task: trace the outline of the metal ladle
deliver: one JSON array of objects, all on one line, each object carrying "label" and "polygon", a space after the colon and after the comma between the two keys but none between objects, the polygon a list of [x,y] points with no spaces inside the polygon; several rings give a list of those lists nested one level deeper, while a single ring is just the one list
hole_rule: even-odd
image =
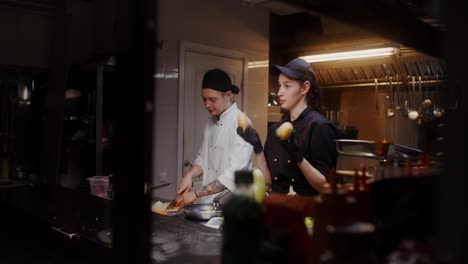
[{"label": "metal ladle", "polygon": [[[407,82],[406,80],[405,85],[406,86],[402,87],[406,89],[403,102],[403,108],[402,115],[404,118],[408,118],[408,114],[410,110],[410,96],[411,94],[410,79],[411,78],[408,74],[407,78]],[[403,80],[402,83],[403,85]]]},{"label": "metal ladle", "polygon": [[425,107],[430,107],[432,105],[432,101],[430,100],[429,95],[428,78],[426,74],[425,78],[426,88],[426,99],[422,102],[422,106]]},{"label": "metal ladle", "polygon": [[425,96],[426,97],[421,104],[420,112],[422,121],[423,121],[426,123],[430,123],[432,122],[434,117],[433,112],[433,103],[430,98],[429,95],[429,89],[428,78],[426,74],[425,79],[425,83],[426,87]]},{"label": "metal ladle", "polygon": [[394,94],[393,93],[393,86],[392,77],[389,77],[389,85],[390,83],[389,93],[387,93],[386,99],[387,99],[389,103],[389,108],[388,106],[387,111],[386,113],[387,117],[393,117],[395,113],[394,109],[392,107],[393,104],[392,103],[394,99],[393,98]]},{"label": "metal ladle", "polygon": [[419,114],[418,111],[414,108],[412,108],[415,102],[415,95],[416,91],[415,84],[415,76],[412,76],[412,91],[410,103],[410,107],[408,107],[408,118],[411,120],[415,120],[419,118]]},{"label": "metal ladle", "polygon": [[401,93],[400,89],[399,76],[397,73],[396,77],[397,89],[395,98],[396,102],[395,103],[395,109],[398,111],[402,109],[400,98],[400,91]]},{"label": "metal ladle", "polygon": [[375,83],[375,104],[376,112],[379,112],[378,101],[378,82],[377,78],[374,79]]},{"label": "metal ladle", "polygon": [[[444,113],[444,109],[439,105],[435,105],[437,104],[434,102],[433,115],[438,118],[442,117]],[[440,104],[440,90],[439,83],[438,74],[436,74],[436,97],[438,102],[437,103]]]}]

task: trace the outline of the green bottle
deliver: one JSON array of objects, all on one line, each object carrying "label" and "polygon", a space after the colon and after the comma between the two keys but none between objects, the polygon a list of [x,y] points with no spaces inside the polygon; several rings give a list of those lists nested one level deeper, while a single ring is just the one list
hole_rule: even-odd
[{"label": "green bottle", "polygon": [[8,156],[7,152],[2,151],[0,161],[0,184],[7,184],[10,182],[9,173],[9,165]]},{"label": "green bottle", "polygon": [[261,263],[261,244],[264,232],[264,208],[256,201],[255,197],[254,178],[251,170],[235,171],[235,181],[236,187],[233,191],[233,196],[225,205],[223,209],[224,222],[223,227],[222,264],[241,263],[243,264],[256,263]]}]

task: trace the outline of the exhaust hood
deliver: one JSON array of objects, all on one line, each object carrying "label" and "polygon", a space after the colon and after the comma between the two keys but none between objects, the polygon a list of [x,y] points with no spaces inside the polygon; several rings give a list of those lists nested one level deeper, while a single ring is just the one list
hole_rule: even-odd
[{"label": "exhaust hood", "polygon": [[269,9],[272,14],[270,24],[271,29],[270,40],[270,64],[284,64],[292,58],[315,54],[365,49],[377,47],[398,47],[397,52],[391,56],[348,60],[316,62],[310,62],[317,74],[319,83],[323,87],[344,87],[375,86],[375,78],[381,83],[386,81],[388,77],[397,75],[405,83],[409,76],[426,76],[430,82],[436,82],[437,75],[441,81],[447,78],[447,66],[441,59],[441,41],[445,35],[446,29],[444,22],[435,10],[428,8],[432,6],[430,1],[424,0],[417,3],[388,1],[368,2],[317,1],[273,0],[266,1],[256,0],[249,1]]},{"label": "exhaust hood", "polygon": [[444,80],[447,76],[447,66],[442,60],[420,53],[408,47],[400,46],[398,53],[385,57],[369,58],[320,62],[312,62],[311,64],[316,72],[319,84],[324,88],[339,88],[350,87],[375,86],[375,79],[384,84],[388,81],[388,77],[394,77],[399,76],[399,79],[405,84],[409,76],[425,76],[431,82],[436,82],[436,80]]},{"label": "exhaust hood", "polygon": [[376,48],[357,50],[346,51],[336,52],[332,52],[320,54],[308,55],[299,57],[310,63],[314,62],[318,62],[335,61],[357,59],[372,58],[390,56],[398,52],[398,48],[394,47],[384,47],[380,48]]}]

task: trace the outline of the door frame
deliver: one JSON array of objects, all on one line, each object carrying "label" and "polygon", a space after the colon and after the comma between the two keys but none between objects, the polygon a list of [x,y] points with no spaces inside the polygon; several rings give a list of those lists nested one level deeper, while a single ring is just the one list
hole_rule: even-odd
[{"label": "door frame", "polygon": [[248,57],[247,53],[223,48],[215,47],[197,43],[186,41],[180,41],[179,58],[179,73],[178,96],[178,124],[177,147],[177,166],[176,170],[177,180],[177,185],[183,175],[183,154],[184,144],[183,140],[184,128],[184,109],[185,87],[184,88],[185,80],[185,62],[186,64],[185,53],[189,51],[203,53],[209,55],[230,58],[240,60],[243,62],[242,80],[239,88],[241,89],[241,98],[244,110],[245,110],[247,101],[246,94],[247,93],[246,88],[248,67]]}]

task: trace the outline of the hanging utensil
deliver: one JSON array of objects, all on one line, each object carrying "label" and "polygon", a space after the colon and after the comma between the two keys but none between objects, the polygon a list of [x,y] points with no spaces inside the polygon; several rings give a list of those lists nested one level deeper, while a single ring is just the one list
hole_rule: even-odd
[{"label": "hanging utensil", "polygon": [[375,83],[375,103],[376,111],[379,112],[378,101],[378,82],[377,78],[374,79]]},{"label": "hanging utensil", "polygon": [[423,108],[422,105],[423,100],[422,99],[422,77],[420,76],[418,76],[418,88],[417,105],[419,104],[419,112],[418,110],[419,116],[417,120],[418,125],[421,125],[422,123]]},{"label": "hanging utensil", "polygon": [[429,106],[432,105],[432,102],[429,96],[429,95],[428,78],[426,74],[425,79],[426,88],[425,91],[426,89],[425,97],[426,97],[423,102],[422,104],[425,106]]},{"label": "hanging utensil", "polygon": [[[440,91],[438,74],[436,74],[436,99],[434,103],[433,113],[434,117],[435,117],[439,118],[443,116],[444,112],[444,110],[441,106],[440,95]],[[437,102],[437,106],[436,104]]]},{"label": "hanging utensil", "polygon": [[392,77],[387,78],[388,81],[389,79],[389,90],[387,93],[386,99],[388,103],[387,113],[386,111],[387,118],[388,117],[393,117],[395,113],[394,109],[393,108],[393,103],[392,105],[394,95],[393,94],[393,86]]},{"label": "hanging utensil", "polygon": [[422,121],[423,121],[427,124],[431,123],[433,120],[434,115],[433,114],[432,107],[433,109],[433,104],[429,96],[429,91],[428,78],[426,74],[425,79],[425,83],[426,87],[425,92],[425,98],[421,104],[421,109],[420,114]]},{"label": "hanging utensil", "polygon": [[410,105],[408,109],[408,117],[410,120],[414,120],[418,119],[419,115],[419,114],[415,107],[414,107],[416,103],[415,104],[416,98],[415,100],[416,95],[415,80],[415,76],[412,76],[412,92],[410,101]]},{"label": "hanging utensil", "polygon": [[402,109],[401,103],[400,98],[401,100],[400,87],[399,76],[397,73],[396,78],[396,84],[397,84],[396,88],[395,105],[395,109],[398,111]]},{"label": "hanging utensil", "polygon": [[402,112],[402,116],[406,118],[408,118],[408,114],[410,110],[410,101],[409,103],[411,91],[410,84],[410,78],[411,78],[408,74],[406,84],[404,88],[406,88],[405,96],[404,101],[404,108]]}]

